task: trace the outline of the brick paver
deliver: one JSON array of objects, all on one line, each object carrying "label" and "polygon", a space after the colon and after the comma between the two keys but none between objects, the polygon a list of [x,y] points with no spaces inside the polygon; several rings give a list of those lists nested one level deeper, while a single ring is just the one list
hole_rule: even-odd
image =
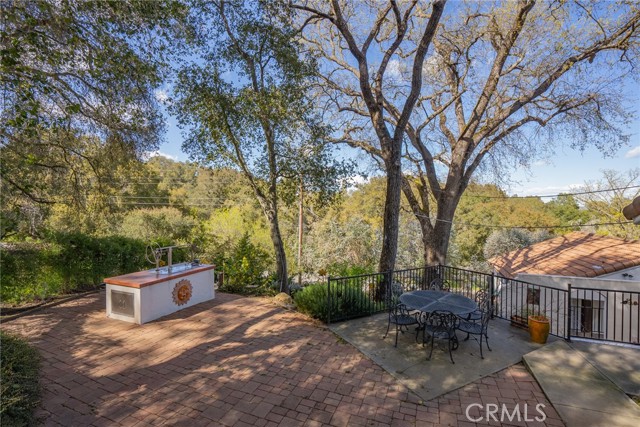
[{"label": "brick paver", "polygon": [[[37,414],[46,425],[83,426],[299,426],[390,426],[563,425],[537,384],[522,365],[516,365],[431,401],[424,402],[352,346],[339,339],[324,326],[301,315],[272,305],[267,299],[242,297],[218,293],[215,300],[186,309],[154,322],[139,326],[106,318],[104,292],[64,304],[1,325],[2,329],[27,337],[42,353],[42,402]],[[535,405],[545,413],[545,422],[537,422],[542,416]]]}]

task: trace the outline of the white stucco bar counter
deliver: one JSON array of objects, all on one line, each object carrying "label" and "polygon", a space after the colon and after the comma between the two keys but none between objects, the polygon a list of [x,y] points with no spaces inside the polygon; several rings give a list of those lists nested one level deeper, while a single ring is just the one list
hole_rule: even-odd
[{"label": "white stucco bar counter", "polygon": [[203,264],[195,266],[185,264],[174,266],[170,274],[166,268],[158,272],[154,269],[108,278],[104,280],[106,284],[106,305],[107,317],[139,324],[143,324],[183,309],[215,298],[214,281],[214,266]]}]

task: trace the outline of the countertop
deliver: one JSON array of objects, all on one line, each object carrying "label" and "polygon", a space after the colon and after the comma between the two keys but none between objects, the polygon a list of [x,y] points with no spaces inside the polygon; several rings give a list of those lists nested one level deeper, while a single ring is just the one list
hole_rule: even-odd
[{"label": "countertop", "polygon": [[214,269],[215,265],[201,264],[199,266],[190,268],[190,269],[168,274],[159,274],[153,269],[136,272],[104,279],[105,283],[109,284],[135,288],[141,288],[170,280],[195,274],[201,272]]}]

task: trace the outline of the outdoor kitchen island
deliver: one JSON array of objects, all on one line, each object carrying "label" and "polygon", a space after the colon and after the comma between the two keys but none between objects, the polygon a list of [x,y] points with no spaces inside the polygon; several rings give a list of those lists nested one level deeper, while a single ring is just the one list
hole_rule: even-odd
[{"label": "outdoor kitchen island", "polygon": [[171,266],[142,271],[104,279],[106,286],[106,303],[107,317],[139,324],[143,324],[199,303],[214,299],[215,295],[214,284],[214,265],[200,264],[183,263]]}]

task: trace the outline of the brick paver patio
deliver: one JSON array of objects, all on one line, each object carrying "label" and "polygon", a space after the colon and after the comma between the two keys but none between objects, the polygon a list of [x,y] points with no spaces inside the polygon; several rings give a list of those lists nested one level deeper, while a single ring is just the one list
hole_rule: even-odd
[{"label": "brick paver patio", "polygon": [[[386,372],[350,345],[339,339],[323,325],[271,304],[267,299],[242,297],[218,293],[215,300],[192,307],[143,326],[134,325],[106,318],[104,291],[3,324],[1,329],[27,337],[41,351],[43,396],[38,415],[45,425],[84,426],[154,426],[159,425],[210,426],[386,426],[563,425],[555,410],[522,365],[516,365],[431,401],[423,402]],[[495,405],[499,419],[503,403],[513,420],[486,422],[486,405]],[[525,403],[529,420],[541,415],[535,410],[537,404],[544,404],[545,422],[524,422]],[[520,411],[522,422],[513,417],[516,405]],[[474,405],[468,413],[477,424],[466,418],[468,405]]]}]

